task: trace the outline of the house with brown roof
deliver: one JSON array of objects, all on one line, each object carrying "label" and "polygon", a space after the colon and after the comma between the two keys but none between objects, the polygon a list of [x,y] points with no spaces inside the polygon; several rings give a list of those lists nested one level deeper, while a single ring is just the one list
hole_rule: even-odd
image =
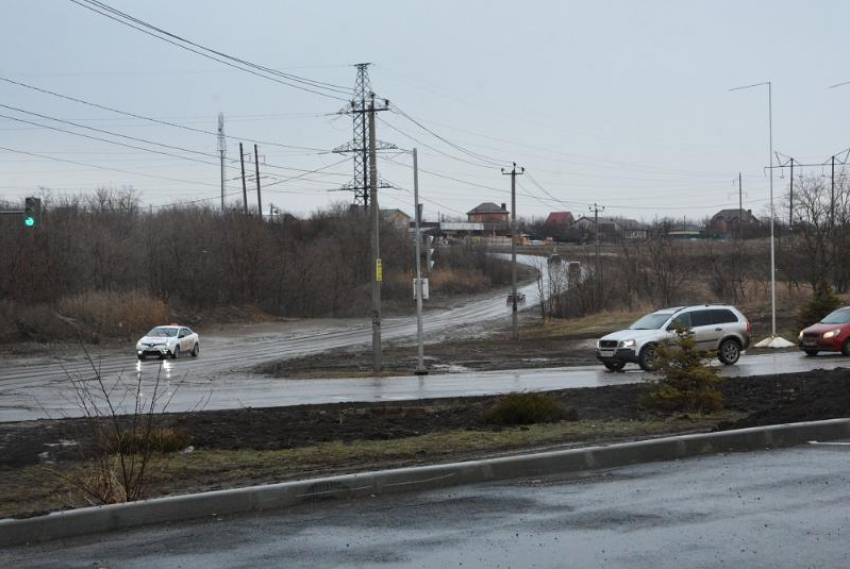
[{"label": "house with brown roof", "polygon": [[760,222],[752,213],[751,209],[745,209],[736,208],[719,210],[712,218],[709,223],[709,230],[713,233],[733,233],[741,229],[757,226]]},{"label": "house with brown roof", "polygon": [[506,208],[506,204],[502,202],[501,206],[491,202],[484,202],[467,212],[468,223],[482,223],[484,233],[492,235],[510,235],[510,213]]},{"label": "house with brown roof", "polygon": [[550,212],[544,224],[547,227],[567,226],[572,224],[574,220],[572,213],[568,211],[563,211],[561,212]]},{"label": "house with brown roof", "polygon": [[469,222],[492,223],[501,223],[505,224],[509,223],[509,216],[510,212],[506,209],[506,204],[502,202],[501,206],[491,202],[484,202],[466,213]]}]

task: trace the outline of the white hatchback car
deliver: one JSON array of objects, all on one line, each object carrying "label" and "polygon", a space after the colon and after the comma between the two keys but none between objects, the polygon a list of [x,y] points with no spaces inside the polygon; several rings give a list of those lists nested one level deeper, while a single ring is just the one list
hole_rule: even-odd
[{"label": "white hatchback car", "polygon": [[199,335],[187,327],[174,324],[163,326],[157,326],[137,342],[136,348],[138,359],[143,360],[148,356],[154,356],[164,359],[167,355],[176,360],[181,354],[189,353],[193,357],[198,357],[200,348]]}]

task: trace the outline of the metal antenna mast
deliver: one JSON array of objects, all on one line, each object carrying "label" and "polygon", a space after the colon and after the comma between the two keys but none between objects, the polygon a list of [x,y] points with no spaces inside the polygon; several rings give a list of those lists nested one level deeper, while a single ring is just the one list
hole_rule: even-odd
[{"label": "metal antenna mast", "polygon": [[224,211],[225,207],[225,167],[226,145],[226,138],[224,130],[224,115],[220,112],[218,116],[218,151],[220,155],[220,161],[221,197],[221,210]]},{"label": "metal antenna mast", "polygon": [[[351,182],[343,186],[342,190],[354,191],[354,206],[361,206],[365,209],[369,206],[370,186],[369,173],[370,169],[369,148],[369,123],[367,115],[370,101],[373,96],[368,70],[371,63],[360,63],[355,65],[357,72],[352,100],[348,106],[340,111],[340,114],[348,114],[352,116],[353,122],[353,136],[351,141],[334,149],[334,153],[351,153],[353,157],[353,178]],[[395,145],[376,141],[376,150],[383,150],[396,149]],[[378,188],[385,188],[390,186],[379,181]]]}]

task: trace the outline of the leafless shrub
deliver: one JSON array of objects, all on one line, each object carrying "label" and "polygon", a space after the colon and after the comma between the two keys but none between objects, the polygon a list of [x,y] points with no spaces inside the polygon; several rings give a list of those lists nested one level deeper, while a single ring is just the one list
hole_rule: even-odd
[{"label": "leafless shrub", "polygon": [[176,446],[189,441],[174,430],[158,428],[155,415],[165,412],[174,393],[168,381],[162,382],[162,365],[151,386],[144,385],[141,373],[134,382],[125,382],[122,375],[113,385],[109,383],[92,357],[83,347],[92,375],[88,378],[75,378],[67,374],[75,389],[76,402],[83,413],[85,434],[90,441],[88,459],[94,465],[90,468],[63,470],[45,467],[84,497],[84,501],[93,505],[135,501],[146,498],[149,494],[152,475],[162,467],[165,456],[161,453],[174,451]]}]

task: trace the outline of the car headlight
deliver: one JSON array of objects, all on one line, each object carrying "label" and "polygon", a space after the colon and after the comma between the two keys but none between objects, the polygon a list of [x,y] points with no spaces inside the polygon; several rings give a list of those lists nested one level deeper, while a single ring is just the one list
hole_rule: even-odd
[{"label": "car headlight", "polygon": [[832,338],[840,333],[840,330],[836,329],[837,330],[832,330],[827,332],[823,334],[823,338],[826,339]]},{"label": "car headlight", "polygon": [[633,338],[628,340],[624,340],[620,342],[619,346],[622,348],[632,348],[632,349],[636,346],[636,342]]},{"label": "car headlight", "polygon": [[804,331],[800,330],[802,331],[799,332],[798,339],[801,340],[803,339]]}]

